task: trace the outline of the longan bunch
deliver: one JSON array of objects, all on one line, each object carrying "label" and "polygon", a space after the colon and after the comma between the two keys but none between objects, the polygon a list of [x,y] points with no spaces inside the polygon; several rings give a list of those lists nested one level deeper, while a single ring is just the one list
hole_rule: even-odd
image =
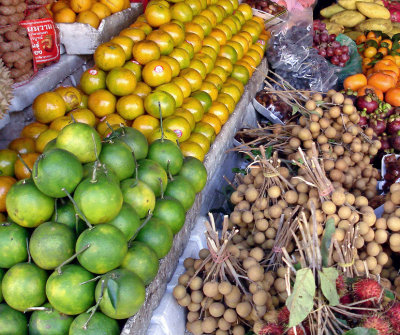
[{"label": "longan bunch", "polygon": [[292,128],[292,137],[289,141],[288,146],[293,151],[287,158],[296,160],[301,159],[297,150],[300,146],[306,150],[307,156],[312,157],[312,143],[316,141],[321,156],[324,160],[324,168],[335,187],[343,186],[347,191],[351,191],[355,195],[364,194],[369,200],[376,195],[376,185],[379,178],[379,172],[370,163],[370,156],[375,156],[381,145],[379,140],[373,140],[374,133],[372,128],[367,128],[363,131],[358,124],[359,115],[351,99],[345,98],[343,94],[330,90],[325,98],[319,93],[315,94],[306,102],[305,107],[310,113],[310,117],[300,116],[298,125]]}]

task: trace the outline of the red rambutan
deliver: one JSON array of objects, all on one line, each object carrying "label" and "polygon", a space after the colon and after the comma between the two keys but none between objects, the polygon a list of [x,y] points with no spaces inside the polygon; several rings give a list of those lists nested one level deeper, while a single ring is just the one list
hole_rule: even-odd
[{"label": "red rambutan", "polygon": [[393,329],[396,334],[400,333],[400,302],[397,302],[392,305],[392,306],[386,313],[387,318],[388,316],[389,321],[392,326]]},{"label": "red rambutan", "polygon": [[366,307],[370,307],[378,304],[382,297],[383,288],[377,281],[372,279],[366,278],[367,279],[362,279],[356,282],[353,286],[354,294],[358,301],[370,299],[372,299],[361,304]]},{"label": "red rambutan", "polygon": [[280,309],[277,319],[278,319],[278,324],[285,325],[287,325],[289,322],[290,312],[286,306],[284,306],[284,307]]},{"label": "red rambutan", "polygon": [[349,304],[353,302],[353,298],[352,298],[351,294],[347,294],[343,296],[339,298],[339,300],[341,304],[345,305]]},{"label": "red rambutan", "polygon": [[259,335],[282,335],[284,332],[284,328],[280,325],[272,323],[268,323],[259,331]]},{"label": "red rambutan", "polygon": [[[287,335],[296,335],[297,332],[297,335],[306,335],[306,334],[302,327],[298,326],[294,327],[293,327],[289,329],[288,328]],[[295,330],[296,328],[296,332],[295,334]]]},{"label": "red rambutan", "polygon": [[390,322],[385,318],[381,316],[375,315],[369,317],[365,320],[362,322],[361,326],[365,328],[369,328],[376,329],[377,331],[377,335],[391,335],[392,333]]}]

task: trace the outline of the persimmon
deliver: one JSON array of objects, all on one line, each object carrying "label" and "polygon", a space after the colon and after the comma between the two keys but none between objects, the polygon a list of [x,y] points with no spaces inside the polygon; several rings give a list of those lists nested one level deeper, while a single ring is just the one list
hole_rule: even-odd
[{"label": "persimmon", "polygon": [[362,35],[358,36],[356,40],[356,44],[359,45],[365,42],[367,38],[366,37],[363,33]]},{"label": "persimmon", "polygon": [[395,87],[388,90],[385,95],[385,101],[391,105],[396,107],[400,106],[400,89],[399,87]]},{"label": "persimmon", "polygon": [[367,84],[367,78],[365,75],[361,74],[356,74],[351,76],[350,76],[345,79],[343,84],[345,89],[346,90],[350,89],[351,90],[356,91]]},{"label": "persimmon", "polygon": [[400,71],[400,70],[396,63],[392,61],[389,59],[382,59],[375,64],[374,68],[375,72],[386,70],[392,71],[395,72],[399,77]]},{"label": "persimmon", "polygon": [[395,87],[396,83],[396,81],[392,76],[380,72],[376,72],[371,75],[368,79],[368,85],[371,85],[379,89],[383,92],[387,91],[391,88]]},{"label": "persimmon", "polygon": [[359,96],[363,96],[366,95],[366,90],[368,89],[373,90],[377,97],[381,100],[383,100],[384,96],[382,91],[379,89],[373,86],[369,85],[366,85],[362,87],[357,91],[357,95]]},{"label": "persimmon", "polygon": [[382,70],[384,71],[379,71],[379,72],[392,76],[396,81],[397,83],[398,77],[398,76],[394,71],[390,70]]}]

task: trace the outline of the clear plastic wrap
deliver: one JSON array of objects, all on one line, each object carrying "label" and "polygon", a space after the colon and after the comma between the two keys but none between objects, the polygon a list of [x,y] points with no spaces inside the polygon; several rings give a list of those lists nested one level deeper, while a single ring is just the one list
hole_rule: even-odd
[{"label": "clear plastic wrap", "polygon": [[306,9],[302,11],[294,11],[289,14],[288,20],[274,29],[267,53],[267,56],[273,70],[280,76],[287,80],[291,85],[297,89],[319,91],[326,91],[336,86],[337,79],[335,69],[330,66],[327,61],[312,48],[312,22],[313,17],[311,9]]}]

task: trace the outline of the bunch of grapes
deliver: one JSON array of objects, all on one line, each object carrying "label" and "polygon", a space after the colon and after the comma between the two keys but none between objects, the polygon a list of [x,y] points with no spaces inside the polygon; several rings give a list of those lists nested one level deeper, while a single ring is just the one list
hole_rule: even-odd
[{"label": "bunch of grapes", "polygon": [[344,67],[350,58],[348,46],[342,46],[336,39],[336,34],[329,34],[324,23],[316,19],[313,23],[313,46],[318,52],[318,54],[327,59],[334,65]]}]

